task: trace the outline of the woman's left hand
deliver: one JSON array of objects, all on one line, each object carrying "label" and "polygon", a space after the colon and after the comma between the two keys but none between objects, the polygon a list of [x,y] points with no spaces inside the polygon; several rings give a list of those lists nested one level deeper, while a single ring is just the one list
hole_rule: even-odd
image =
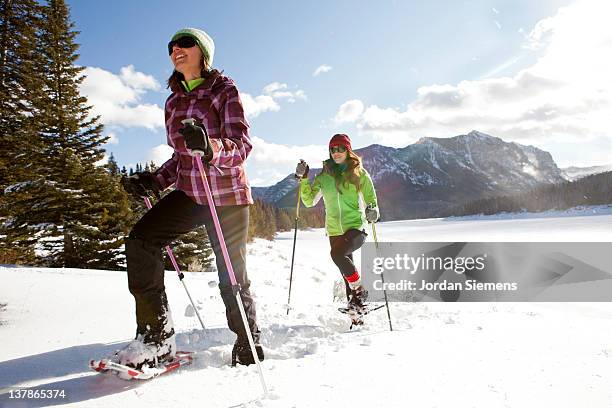
[{"label": "woman's left hand", "polygon": [[377,207],[369,206],[365,209],[366,220],[371,223],[375,223],[379,218],[379,212]]}]

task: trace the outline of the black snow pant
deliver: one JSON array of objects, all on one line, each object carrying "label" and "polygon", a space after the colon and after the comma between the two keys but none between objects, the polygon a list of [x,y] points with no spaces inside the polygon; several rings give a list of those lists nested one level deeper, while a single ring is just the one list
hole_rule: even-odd
[{"label": "black snow pant", "polygon": [[[197,204],[183,192],[176,190],[167,195],[158,202],[137,222],[126,240],[126,252],[129,289],[136,301],[137,334],[142,334],[151,341],[159,342],[173,334],[174,330],[170,332],[168,326],[168,307],[164,283],[164,264],[161,250],[178,237],[204,224],[215,255],[220,282],[219,287],[224,304],[229,328],[237,335],[240,342],[248,342],[237,301],[231,283],[209,207]],[[216,208],[228,252],[240,291],[250,330],[256,343],[259,341],[260,331],[256,322],[256,308],[249,288],[250,284],[246,269],[246,246],[249,218],[248,205],[217,206]]]},{"label": "black snow pant", "polygon": [[351,290],[347,279],[354,277],[357,272],[354,262],[352,253],[358,249],[364,244],[367,235],[364,230],[348,229],[343,235],[337,236],[329,236],[331,249],[330,253],[333,261],[338,267],[344,279],[347,300],[349,297]]}]

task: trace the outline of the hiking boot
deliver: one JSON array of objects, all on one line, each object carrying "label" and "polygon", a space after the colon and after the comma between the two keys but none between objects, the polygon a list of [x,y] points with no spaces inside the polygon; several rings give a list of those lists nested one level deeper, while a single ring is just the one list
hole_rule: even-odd
[{"label": "hiking boot", "polygon": [[350,294],[347,308],[358,311],[362,310],[365,305],[365,300],[366,302],[368,295],[368,291],[362,286],[364,285],[360,285],[355,288],[351,290],[351,294]]},{"label": "hiking boot", "polygon": [[123,365],[140,370],[146,367],[152,368],[157,367],[165,362],[173,359],[175,355],[176,351],[175,335],[173,334],[159,343],[151,342],[147,342],[145,335],[139,334],[134,340],[129,343],[122,349],[116,352],[112,360]]},{"label": "hiking boot", "polygon": [[[236,366],[236,364],[246,365],[255,364],[252,353],[248,340],[244,341],[236,340],[232,350],[232,366]],[[264,353],[261,344],[255,342],[255,348],[259,361],[264,361]]]}]

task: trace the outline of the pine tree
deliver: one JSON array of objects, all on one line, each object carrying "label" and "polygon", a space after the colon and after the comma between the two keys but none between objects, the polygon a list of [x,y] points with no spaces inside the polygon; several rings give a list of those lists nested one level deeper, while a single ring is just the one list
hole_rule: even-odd
[{"label": "pine tree", "polygon": [[111,153],[109,157],[108,162],[106,166],[111,175],[116,176],[120,174],[119,166],[118,165],[115,159],[113,154]]},{"label": "pine tree", "polygon": [[75,66],[78,46],[75,41],[77,33],[69,17],[69,11],[63,0],[51,0],[42,8],[37,33],[38,52],[45,61],[38,68],[37,76],[42,79],[41,92],[31,103],[35,113],[33,117],[38,129],[37,134],[42,156],[34,165],[42,166],[39,178],[14,188],[7,194],[12,210],[7,238],[8,242],[26,242],[31,246],[35,245],[40,255],[39,263],[52,266],[110,268],[117,269],[125,262],[121,252],[122,238],[132,220],[127,197],[119,185],[119,176],[113,174],[117,169],[98,165],[104,154],[102,145],[108,139],[102,135],[102,127],[98,117],[92,117],[86,98],[80,96],[79,85],[83,79],[82,72],[84,68]]},{"label": "pine tree", "polygon": [[278,208],[275,208],[276,212],[276,219],[277,231],[290,231],[294,225],[294,221],[286,210]]},{"label": "pine tree", "polygon": [[264,214],[264,231],[263,238],[269,240],[273,240],[277,231],[277,227],[275,213],[274,209],[271,205],[266,203],[262,201]]},{"label": "pine tree", "polygon": [[41,146],[38,136],[38,125],[35,119],[37,111],[33,102],[41,96],[42,88],[42,79],[39,74],[39,69],[44,61],[37,48],[37,28],[41,20],[41,8],[35,0],[0,0],[0,263],[27,263],[32,261],[35,256],[33,241],[28,239],[29,233],[22,233],[12,239],[8,239],[9,231],[18,221],[14,218],[15,210],[4,189],[21,199],[28,199],[30,194],[21,190],[40,178]]},{"label": "pine tree", "polygon": [[[204,271],[209,269],[212,264],[212,249],[205,227],[201,226],[190,232],[180,237],[172,243],[172,249],[179,267],[183,271]],[[165,269],[170,270],[175,269],[169,257],[165,255]]]},{"label": "pine tree", "polygon": [[263,238],[269,240],[273,240],[277,229],[276,216],[274,207],[257,198],[253,205],[249,206],[249,223],[248,240],[251,241],[256,237]]},{"label": "pine tree", "polygon": [[249,222],[247,238],[249,242],[252,242],[254,238],[260,236],[260,222],[259,217],[261,216],[258,208],[258,204],[259,200],[255,200],[253,204],[249,206]]}]

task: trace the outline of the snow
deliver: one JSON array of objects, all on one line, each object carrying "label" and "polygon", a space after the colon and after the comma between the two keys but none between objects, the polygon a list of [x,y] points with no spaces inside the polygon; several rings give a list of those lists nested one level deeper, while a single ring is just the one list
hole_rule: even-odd
[{"label": "snow", "polygon": [[[203,331],[174,270],[166,272],[166,285],[180,349],[199,351],[193,365],[149,382],[128,381],[88,371],[87,360],[107,355],[131,341],[135,329],[133,300],[128,291],[126,272],[0,266],[0,407],[64,405],[82,407],[137,406],[174,407],[342,407],[350,405],[392,407],[526,407],[540,405],[559,407],[610,407],[612,403],[612,305],[604,303],[391,303],[394,331],[390,333],[384,308],[367,316],[364,328],[348,332],[349,323],[332,301],[332,289],[339,273],[329,257],[328,240],[321,229],[298,231],[290,316],[285,315],[293,232],[279,234],[275,241],[257,240],[248,246],[248,268],[256,301],[266,359],[261,366],[271,394],[264,399],[255,367],[228,367],[234,336],[227,328],[215,273],[187,273],[185,280],[207,328]],[[378,239],[388,241],[612,241],[612,208],[603,206],[540,214],[513,214],[386,222],[377,225]],[[9,387],[66,390],[66,400],[9,400]]]}]

